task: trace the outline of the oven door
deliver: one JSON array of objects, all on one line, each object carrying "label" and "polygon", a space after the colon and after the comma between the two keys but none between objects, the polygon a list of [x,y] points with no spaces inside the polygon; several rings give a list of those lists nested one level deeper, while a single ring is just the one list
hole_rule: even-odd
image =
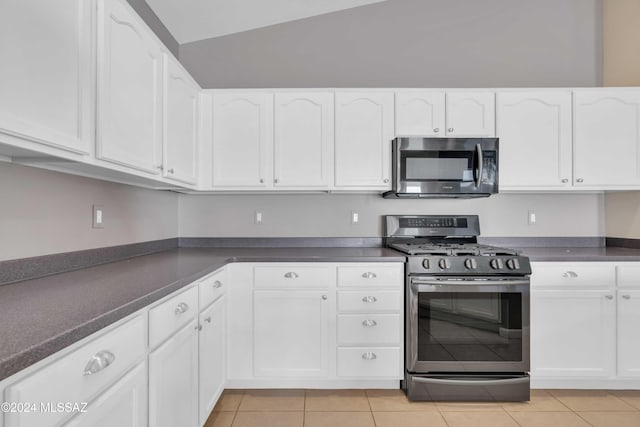
[{"label": "oven door", "polygon": [[529,312],[530,306],[529,281],[527,277],[510,278],[488,277],[457,277],[409,276],[408,281],[406,370],[411,373],[422,373],[439,372],[443,373],[516,372],[528,372],[530,367],[529,352]]}]

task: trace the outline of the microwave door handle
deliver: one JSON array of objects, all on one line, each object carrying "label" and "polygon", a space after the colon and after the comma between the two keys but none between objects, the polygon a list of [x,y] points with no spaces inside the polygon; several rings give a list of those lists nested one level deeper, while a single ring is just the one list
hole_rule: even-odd
[{"label": "microwave door handle", "polygon": [[481,144],[477,143],[475,148],[476,150],[476,154],[475,159],[476,157],[477,168],[476,166],[477,173],[475,183],[476,188],[480,187],[482,178],[483,170],[483,154]]}]

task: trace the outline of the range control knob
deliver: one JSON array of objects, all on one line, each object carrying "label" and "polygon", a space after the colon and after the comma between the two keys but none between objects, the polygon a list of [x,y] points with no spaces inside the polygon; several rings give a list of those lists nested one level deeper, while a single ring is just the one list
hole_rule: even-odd
[{"label": "range control knob", "polygon": [[438,261],[438,265],[442,270],[450,268],[451,265],[449,260],[445,258],[443,258]]},{"label": "range control knob", "polygon": [[464,261],[464,265],[467,269],[472,270],[477,268],[477,262],[476,260],[472,258],[469,258]]},{"label": "range control knob", "polygon": [[520,268],[519,262],[518,259],[514,258],[506,260],[506,264],[507,268],[511,270],[516,270]]},{"label": "range control knob", "polygon": [[495,258],[490,260],[490,267],[495,270],[499,270],[503,268],[503,263],[502,259],[498,258]]},{"label": "range control knob", "polygon": [[426,269],[430,269],[430,263],[429,259],[425,258],[422,262],[422,266]]}]

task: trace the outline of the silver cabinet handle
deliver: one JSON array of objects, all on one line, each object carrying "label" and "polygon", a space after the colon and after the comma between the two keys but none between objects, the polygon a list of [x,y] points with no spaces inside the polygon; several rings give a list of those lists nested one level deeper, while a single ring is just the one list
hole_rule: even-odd
[{"label": "silver cabinet handle", "polygon": [[572,271],[567,271],[561,275],[563,276],[561,277],[566,278],[577,278],[578,276],[578,274]]},{"label": "silver cabinet handle", "polygon": [[217,289],[218,288],[222,287],[222,282],[221,282],[217,280],[215,281],[214,282],[212,286]]},{"label": "silver cabinet handle", "polygon": [[182,314],[188,311],[189,309],[189,305],[183,302],[182,302],[176,307],[175,312],[175,314],[178,315]]},{"label": "silver cabinet handle", "polygon": [[114,362],[116,358],[114,354],[107,350],[102,350],[95,354],[89,361],[85,367],[84,372],[84,376],[87,376],[95,374],[103,370],[109,366]]},{"label": "silver cabinet handle", "polygon": [[561,182],[563,183],[567,183],[568,181],[568,179],[562,179]]},{"label": "silver cabinet handle", "polygon": [[622,295],[622,298],[626,300],[632,299],[631,298],[631,296],[629,295]]},{"label": "silver cabinet handle", "polygon": [[375,360],[377,357],[375,353],[371,352],[364,352],[366,353],[362,354],[362,359],[367,360]]},{"label": "silver cabinet handle", "polygon": [[326,295],[322,295],[322,300],[327,300],[328,298],[328,296]]},{"label": "silver cabinet handle", "polygon": [[260,178],[259,182],[262,183],[264,183],[264,179]]},{"label": "silver cabinet handle", "polygon": [[438,133],[440,131],[439,128],[434,128],[433,131],[434,133]]},{"label": "silver cabinet handle", "polygon": [[376,321],[371,319],[367,319],[362,322],[362,325],[365,327],[373,327],[377,325],[377,323]]},{"label": "silver cabinet handle", "polygon": [[278,179],[276,179],[278,178],[274,179],[274,183],[278,183]]},{"label": "silver cabinet handle", "polygon": [[293,272],[288,272],[284,274],[284,277],[287,278],[295,279],[299,277],[299,275],[297,273]]},{"label": "silver cabinet handle", "polygon": [[170,174],[174,174],[174,170],[172,167],[170,170],[169,168],[167,172]]},{"label": "silver cabinet handle", "polygon": [[582,178],[578,178],[577,177],[576,182],[581,183],[584,181]]},{"label": "silver cabinet handle", "polygon": [[195,330],[200,331],[203,329],[202,325],[196,325],[194,328]]},{"label": "silver cabinet handle", "polygon": [[159,165],[155,167],[157,168],[156,169],[160,170],[161,172],[164,168],[163,169],[163,165]]},{"label": "silver cabinet handle", "polygon": [[373,296],[366,296],[362,298],[362,301],[366,303],[370,303],[377,302],[377,298]]},{"label": "silver cabinet handle", "polygon": [[613,300],[613,295],[605,295],[605,298],[608,300]]},{"label": "silver cabinet handle", "polygon": [[389,183],[389,179],[383,179],[384,184],[385,183]]},{"label": "silver cabinet handle", "polygon": [[447,132],[448,131],[449,132],[453,132],[454,130],[454,128],[448,128]]},{"label": "silver cabinet handle", "polygon": [[208,323],[211,323],[212,319],[211,316],[209,316],[205,318],[204,321]]},{"label": "silver cabinet handle", "polygon": [[371,272],[366,272],[362,274],[362,277],[365,278],[369,279],[376,278],[377,276],[375,273]]}]

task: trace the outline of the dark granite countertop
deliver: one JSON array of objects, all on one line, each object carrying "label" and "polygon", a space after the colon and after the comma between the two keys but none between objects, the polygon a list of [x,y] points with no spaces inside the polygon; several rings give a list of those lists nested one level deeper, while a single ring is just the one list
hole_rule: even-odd
[{"label": "dark granite countertop", "polygon": [[185,248],[171,250],[49,276],[0,286],[0,381],[62,349],[119,320],[231,262],[405,262],[403,254],[384,248],[319,248],[241,248],[207,249]]},{"label": "dark granite countertop", "polygon": [[613,247],[522,247],[517,249],[530,258],[531,262],[616,262],[625,261],[629,262],[640,261],[640,249]]}]

